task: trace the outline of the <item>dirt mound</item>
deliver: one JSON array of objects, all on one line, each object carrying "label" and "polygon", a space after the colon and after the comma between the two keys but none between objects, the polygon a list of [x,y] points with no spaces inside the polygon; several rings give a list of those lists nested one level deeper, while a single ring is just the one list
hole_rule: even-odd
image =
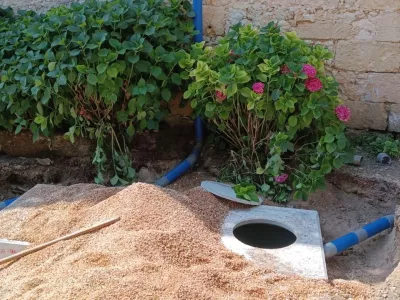
[{"label": "dirt mound", "polygon": [[28,192],[14,205],[0,213],[0,237],[28,241],[34,244],[42,243],[73,231],[113,217],[121,217],[121,221],[97,232],[59,243],[9,264],[0,267],[1,284],[0,299],[207,299],[342,299],[347,298],[368,299],[369,287],[356,282],[337,281],[329,282],[303,279],[278,275],[269,270],[260,269],[226,250],[220,242],[219,228],[224,217],[234,205],[218,199],[198,188],[184,194],[146,184],[135,184],[124,189],[107,188],[82,184],[69,187],[39,185]]}]

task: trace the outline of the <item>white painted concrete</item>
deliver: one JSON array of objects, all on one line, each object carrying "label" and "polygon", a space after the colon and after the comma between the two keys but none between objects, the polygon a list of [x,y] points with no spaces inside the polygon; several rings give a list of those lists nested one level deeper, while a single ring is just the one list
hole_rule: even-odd
[{"label": "white painted concrete", "polygon": [[[316,211],[295,209],[267,206],[261,206],[248,209],[232,210],[227,216],[222,226],[222,241],[225,246],[233,252],[243,256],[257,265],[263,267],[274,270],[279,273],[290,275],[297,275],[308,278],[321,279],[327,279],[327,273],[318,213]],[[296,242],[287,247],[276,249],[262,249],[249,246],[241,242],[233,236],[233,231],[237,225],[244,222],[246,223],[253,222],[263,222],[280,226],[289,230],[295,234],[297,238]]]},{"label": "white painted concrete", "polygon": [[16,241],[12,241],[4,239],[0,239],[0,259],[16,254],[22,251],[27,247],[31,244],[27,242]]}]

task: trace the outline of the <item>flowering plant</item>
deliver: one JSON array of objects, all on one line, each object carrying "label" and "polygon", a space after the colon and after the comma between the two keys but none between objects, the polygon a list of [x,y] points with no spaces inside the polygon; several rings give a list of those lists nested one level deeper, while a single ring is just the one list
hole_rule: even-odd
[{"label": "flowering plant", "polygon": [[334,78],[325,73],[324,62],[332,58],[332,54],[320,45],[311,45],[300,39],[292,32],[281,35],[280,29],[275,23],[271,23],[260,30],[251,26],[234,26],[225,38],[215,47],[204,47],[204,43],[195,44],[180,62],[181,67],[187,68],[193,80],[184,95],[185,99],[190,99],[196,114],[201,116],[228,141],[232,148],[232,159],[227,166],[224,179],[239,183],[244,182],[254,184],[260,192],[274,197],[275,201],[286,201],[290,192],[294,191],[294,197],[306,199],[308,194],[324,186],[324,178],[332,169],[341,167],[345,161],[348,142],[344,134],[345,127],[342,121],[348,121],[351,111],[342,104],[338,96],[338,85]]}]

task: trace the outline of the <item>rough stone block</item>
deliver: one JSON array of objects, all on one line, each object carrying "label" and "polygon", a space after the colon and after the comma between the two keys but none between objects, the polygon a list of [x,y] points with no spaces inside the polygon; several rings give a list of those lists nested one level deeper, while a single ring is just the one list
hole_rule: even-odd
[{"label": "rough stone block", "polygon": [[339,41],[337,45],[335,63],[335,67],[346,70],[361,71],[386,72],[398,72],[400,67],[400,44],[395,43],[377,42],[355,41]]},{"label": "rough stone block", "polygon": [[301,23],[300,22],[294,30],[298,33],[299,37],[306,39],[328,40],[347,39],[351,39],[355,34],[353,27],[347,23],[332,21],[318,21],[314,23],[307,22]]},{"label": "rough stone block", "polygon": [[225,34],[226,15],[225,8],[223,7],[207,6],[207,5],[203,7],[204,24],[203,25],[204,29],[204,33],[208,36],[220,36]]},{"label": "rough stone block", "polygon": [[333,73],[339,83],[342,95],[352,101],[357,101],[389,103],[393,103],[400,104],[400,73],[365,73],[357,74],[353,72],[343,71],[338,71]]},{"label": "rough stone block", "polygon": [[400,132],[400,104],[395,104],[391,106],[389,114],[389,125],[388,130],[391,131],[396,132]]},{"label": "rough stone block", "polygon": [[388,115],[386,111],[385,104],[381,103],[369,103],[358,101],[349,101],[345,103],[348,105],[352,112],[352,116],[348,124],[349,128],[360,129],[367,129],[382,130],[386,130],[387,126],[387,121]]},{"label": "rough stone block", "polygon": [[376,23],[376,39],[377,41],[400,42],[400,12],[382,13],[374,19],[374,23]]},{"label": "rough stone block", "polygon": [[391,10],[395,10],[400,9],[400,1],[398,0],[358,0],[356,4],[353,6],[368,9]]}]

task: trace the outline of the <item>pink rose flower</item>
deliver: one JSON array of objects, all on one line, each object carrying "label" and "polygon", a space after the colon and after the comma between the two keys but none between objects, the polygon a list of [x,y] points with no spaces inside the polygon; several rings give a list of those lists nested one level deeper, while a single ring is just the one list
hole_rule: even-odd
[{"label": "pink rose flower", "polygon": [[275,177],[275,182],[276,182],[280,184],[284,183],[288,178],[288,174],[287,174],[284,173],[280,175]]},{"label": "pink rose flower", "polygon": [[312,92],[316,92],[322,89],[323,87],[322,82],[317,78],[308,78],[305,82],[305,86],[308,91]]},{"label": "pink rose flower", "polygon": [[220,102],[224,101],[227,97],[223,92],[217,90],[216,92],[216,96],[219,101],[220,99],[219,103]]},{"label": "pink rose flower", "polygon": [[260,82],[257,82],[253,84],[252,88],[254,92],[258,94],[262,94],[264,91],[264,84]]},{"label": "pink rose flower", "polygon": [[316,68],[309,64],[305,64],[304,66],[303,64],[303,70],[302,68],[303,73],[305,73],[308,77],[309,78],[315,78],[315,77],[317,73]]},{"label": "pink rose flower", "polygon": [[283,74],[287,74],[291,72],[290,68],[285,64],[286,65],[282,65],[280,69],[280,72]]},{"label": "pink rose flower", "polygon": [[336,115],[339,120],[344,122],[348,122],[349,121],[351,116],[351,112],[350,108],[349,108],[345,105],[338,105],[335,110]]}]

